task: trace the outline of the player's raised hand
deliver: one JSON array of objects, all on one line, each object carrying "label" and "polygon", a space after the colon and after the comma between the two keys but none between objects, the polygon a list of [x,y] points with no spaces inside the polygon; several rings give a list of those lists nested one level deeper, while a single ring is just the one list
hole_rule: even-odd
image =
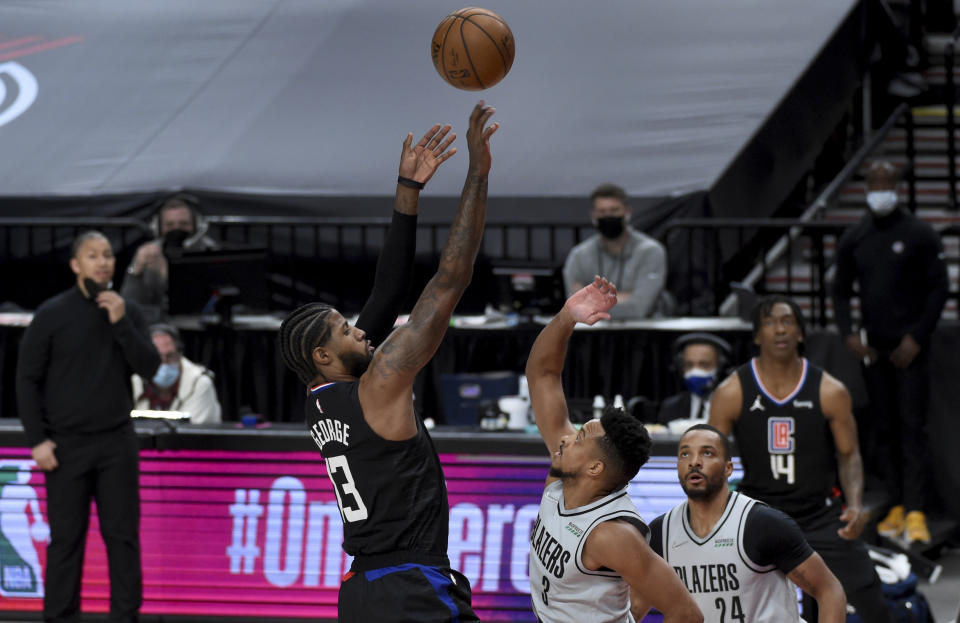
[{"label": "player's raised hand", "polygon": [[584,287],[569,297],[564,306],[576,322],[592,325],[599,321],[610,318],[609,310],[617,303],[617,291],[615,285],[604,278],[595,275],[593,283]]},{"label": "player's raised hand", "polygon": [[486,106],[482,99],[474,108],[469,119],[469,128],[467,134],[467,142],[470,160],[469,165],[470,172],[486,175],[491,168],[492,160],[489,143],[489,139],[499,127],[499,123],[493,123],[488,127],[484,127],[495,111],[494,107]]},{"label": "player's raised hand", "polygon": [[413,133],[409,133],[403,143],[399,169],[399,175],[421,183],[426,183],[433,175],[439,166],[457,152],[457,148],[449,148],[456,137],[455,133],[450,134],[451,125],[436,124],[424,135],[416,145],[412,145]]}]

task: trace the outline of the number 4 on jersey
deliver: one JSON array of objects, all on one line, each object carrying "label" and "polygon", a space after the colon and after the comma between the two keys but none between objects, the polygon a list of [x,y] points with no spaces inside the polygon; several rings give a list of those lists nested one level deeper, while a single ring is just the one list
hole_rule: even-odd
[{"label": "number 4 on jersey", "polygon": [[345,456],[341,455],[332,457],[326,459],[327,471],[334,488],[339,506],[344,522],[354,522],[367,519],[368,511],[355,486],[354,480]]},{"label": "number 4 on jersey", "polygon": [[777,454],[775,455],[770,455],[770,464],[773,478],[777,480],[782,476],[785,476],[787,484],[792,485],[796,483],[795,474],[795,460],[793,454]]},{"label": "number 4 on jersey", "polygon": [[726,623],[729,621],[737,621],[741,623],[745,622],[745,616],[738,596],[734,595],[732,598],[729,611],[729,617],[726,603],[723,597],[718,597],[715,601],[715,606],[720,612],[719,619],[720,623]]}]

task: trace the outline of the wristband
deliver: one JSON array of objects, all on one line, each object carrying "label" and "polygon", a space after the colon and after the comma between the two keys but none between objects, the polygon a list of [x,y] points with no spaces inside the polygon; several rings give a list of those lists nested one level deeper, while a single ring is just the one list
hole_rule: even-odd
[{"label": "wristband", "polygon": [[398,184],[411,188],[422,190],[425,186],[425,184],[403,176],[398,176],[397,181]]}]

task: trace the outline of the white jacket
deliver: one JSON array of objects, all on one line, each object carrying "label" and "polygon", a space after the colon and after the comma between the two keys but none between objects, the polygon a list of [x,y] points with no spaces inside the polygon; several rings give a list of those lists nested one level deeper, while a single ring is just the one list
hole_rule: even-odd
[{"label": "white jacket", "polygon": [[[179,378],[178,393],[171,405],[169,410],[190,413],[190,424],[213,424],[221,422],[221,409],[213,382],[213,373],[202,366],[191,361],[181,355],[180,362],[181,373]],[[149,400],[143,395],[144,381],[139,375],[133,375],[132,380],[135,403],[134,409],[150,409]]]}]

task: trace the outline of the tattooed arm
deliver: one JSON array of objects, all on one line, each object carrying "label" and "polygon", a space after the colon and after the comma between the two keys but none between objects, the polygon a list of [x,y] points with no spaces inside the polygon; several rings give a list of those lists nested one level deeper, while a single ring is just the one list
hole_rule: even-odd
[{"label": "tattooed arm", "polygon": [[450,230],[437,272],[428,283],[413,309],[408,323],[393,332],[377,350],[368,369],[360,379],[359,396],[366,421],[377,434],[387,439],[400,440],[412,437],[417,429],[413,412],[412,387],[415,376],[434,354],[444,335],[454,309],[472,277],[473,267],[482,237],[486,211],[487,179],[491,164],[489,137],[499,128],[496,123],[483,127],[495,111],[481,102],[472,110],[467,135],[469,165],[458,211]]}]

